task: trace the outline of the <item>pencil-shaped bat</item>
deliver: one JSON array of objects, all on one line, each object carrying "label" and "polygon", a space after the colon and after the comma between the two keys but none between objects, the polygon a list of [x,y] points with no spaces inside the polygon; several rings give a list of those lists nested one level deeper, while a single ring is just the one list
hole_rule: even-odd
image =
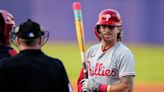
[{"label": "pencil-shaped bat", "polygon": [[84,37],[84,33],[83,22],[82,15],[81,6],[79,2],[74,2],[73,5],[74,15],[75,21],[76,31],[78,43],[80,49],[81,57],[83,65],[84,78],[87,78],[87,71],[86,64],[85,51],[85,47],[84,43],[85,43]]}]

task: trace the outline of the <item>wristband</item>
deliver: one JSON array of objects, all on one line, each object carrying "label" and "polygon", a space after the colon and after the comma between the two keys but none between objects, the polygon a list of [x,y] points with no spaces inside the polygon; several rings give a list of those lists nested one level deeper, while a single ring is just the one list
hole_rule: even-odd
[{"label": "wristband", "polygon": [[111,92],[111,85],[108,85],[107,88],[107,92]]}]

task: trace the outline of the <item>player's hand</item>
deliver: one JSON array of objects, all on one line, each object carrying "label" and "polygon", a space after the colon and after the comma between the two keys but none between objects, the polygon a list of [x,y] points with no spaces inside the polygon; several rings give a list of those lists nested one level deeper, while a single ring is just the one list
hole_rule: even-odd
[{"label": "player's hand", "polygon": [[[85,87],[83,86],[82,87],[82,92],[93,92],[91,91]],[[80,83],[83,85],[83,83],[84,82],[88,79],[83,79],[83,80],[82,79]]]},{"label": "player's hand", "polygon": [[83,79],[81,82],[83,86],[82,88],[83,90],[86,89],[90,91],[88,92],[96,92],[94,91],[98,92],[99,90],[100,83],[96,82],[94,79],[90,78],[91,79]]}]

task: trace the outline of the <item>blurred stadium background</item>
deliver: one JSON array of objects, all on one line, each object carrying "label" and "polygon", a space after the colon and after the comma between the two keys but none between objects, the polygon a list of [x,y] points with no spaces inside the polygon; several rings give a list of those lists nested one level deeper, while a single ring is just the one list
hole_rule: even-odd
[{"label": "blurred stadium background", "polygon": [[75,1],[81,2],[83,14],[83,18],[85,35],[86,45],[86,49],[91,45],[98,42],[97,41],[93,31],[94,26],[97,21],[98,15],[100,11],[104,9],[111,8],[115,9],[119,11],[122,17],[123,23],[123,42],[128,45],[134,54],[136,62],[136,69],[135,88],[135,92],[164,92],[164,72],[162,72],[164,67],[164,57],[163,59],[164,51],[164,11],[163,13],[164,5],[164,0],[1,0],[0,3],[0,9],[6,10],[12,13],[14,16],[16,24],[18,25],[24,21],[29,18],[40,23],[44,29],[50,32],[50,36],[49,41],[42,49],[50,56],[60,58],[63,62],[65,66],[70,80],[74,88],[75,92],[77,91],[76,87],[76,83],[81,66],[81,61],[79,51],[77,44],[75,29],[74,21],[74,17],[72,7],[72,3]]}]

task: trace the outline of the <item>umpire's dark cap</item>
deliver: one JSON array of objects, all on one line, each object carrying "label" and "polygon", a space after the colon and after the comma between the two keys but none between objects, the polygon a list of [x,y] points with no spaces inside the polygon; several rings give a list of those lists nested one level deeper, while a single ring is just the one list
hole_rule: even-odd
[{"label": "umpire's dark cap", "polygon": [[44,35],[44,33],[39,24],[35,22],[30,19],[26,20],[28,21],[21,23],[23,24],[19,24],[21,25],[15,29],[16,33],[15,31],[16,35],[17,36],[23,39],[34,39],[40,37]]}]

